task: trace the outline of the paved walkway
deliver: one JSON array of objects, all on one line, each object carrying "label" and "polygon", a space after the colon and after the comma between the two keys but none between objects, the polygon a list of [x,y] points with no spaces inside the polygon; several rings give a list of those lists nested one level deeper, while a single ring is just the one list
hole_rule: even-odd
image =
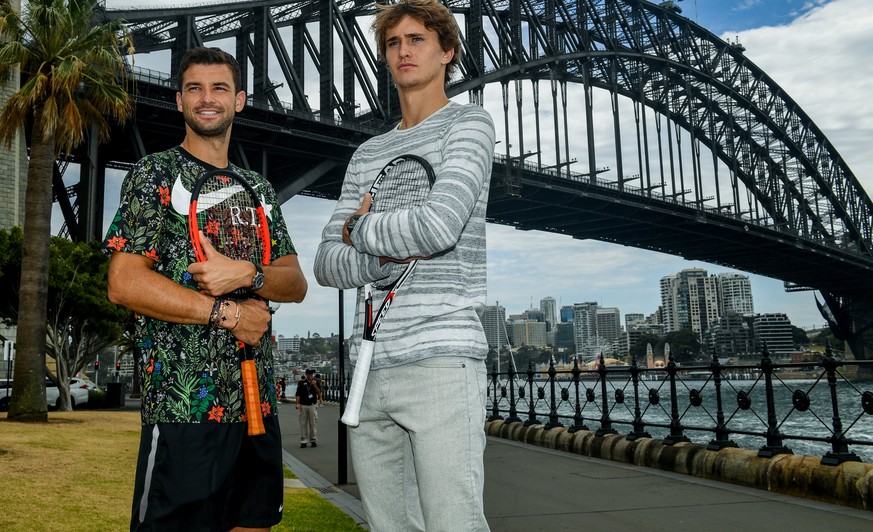
[{"label": "paved walkway", "polygon": [[[779,529],[801,532],[873,530],[873,511],[864,511],[661,471],[566,453],[489,437],[485,455],[486,482],[485,493],[485,513],[493,532],[585,530],[596,532],[638,530],[667,531],[747,531]],[[279,412],[287,466],[297,474],[302,484],[315,489],[366,528],[350,456],[348,462],[348,483],[338,486],[338,407],[329,405],[319,409],[318,447],[301,449],[299,445],[299,425],[294,404],[281,404]]]}]

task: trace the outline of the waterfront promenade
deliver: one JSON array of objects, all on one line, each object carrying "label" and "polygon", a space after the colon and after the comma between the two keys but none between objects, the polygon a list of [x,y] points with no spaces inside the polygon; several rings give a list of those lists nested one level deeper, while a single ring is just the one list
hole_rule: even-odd
[{"label": "waterfront promenade", "polygon": [[[647,468],[587,457],[489,437],[485,455],[486,472],[485,509],[489,524],[494,532],[549,530],[625,531],[630,530],[675,531],[747,531],[779,529],[802,531],[848,531],[873,530],[873,512],[844,507]],[[299,424],[293,403],[282,403],[279,410],[286,462],[303,484],[316,490],[366,527],[350,459],[347,484],[338,487],[338,406],[329,405],[319,409],[319,447],[300,449],[299,444]]]}]

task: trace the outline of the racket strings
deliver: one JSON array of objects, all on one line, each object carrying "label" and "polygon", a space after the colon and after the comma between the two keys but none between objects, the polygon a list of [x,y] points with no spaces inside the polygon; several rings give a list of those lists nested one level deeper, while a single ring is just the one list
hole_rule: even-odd
[{"label": "racket strings", "polygon": [[203,185],[198,200],[197,217],[199,226],[216,250],[226,256],[235,260],[247,260],[260,263],[264,255],[264,247],[261,238],[261,229],[262,217],[258,211],[260,205],[258,200],[246,189],[238,185],[234,186],[230,184],[230,179],[218,176]]},{"label": "racket strings", "polygon": [[[418,162],[414,160],[405,160],[399,162],[387,171],[373,197],[371,212],[386,213],[423,205],[426,201],[431,189],[431,182],[427,170]],[[373,283],[374,288],[384,291],[391,290],[405,270],[407,266],[406,264],[394,263],[391,268],[391,272],[386,278]]]}]

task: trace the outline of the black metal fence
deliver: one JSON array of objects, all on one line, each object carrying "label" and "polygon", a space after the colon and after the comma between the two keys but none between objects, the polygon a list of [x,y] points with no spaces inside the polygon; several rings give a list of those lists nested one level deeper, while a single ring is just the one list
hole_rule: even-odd
[{"label": "black metal fence", "polygon": [[[708,449],[717,450],[727,447],[758,448],[760,457],[770,457],[780,454],[822,455],[821,464],[836,465],[846,461],[873,462],[873,361],[848,361],[836,357],[829,346],[819,362],[775,363],[765,348],[758,364],[724,366],[714,354],[709,365],[679,366],[670,356],[664,368],[640,367],[635,358],[629,366],[607,366],[602,359],[595,369],[581,368],[575,361],[571,369],[557,369],[553,361],[545,372],[536,370],[532,364],[524,371],[517,371],[511,361],[507,372],[498,372],[496,364],[488,375],[488,420],[503,419],[506,423],[544,424],[546,428],[567,427],[568,431],[593,430],[598,435],[626,433],[626,438],[657,437],[669,445],[687,441],[706,443]],[[323,389],[325,399],[338,402],[340,398],[339,374],[326,374]]]},{"label": "black metal fence", "polygon": [[702,441],[711,435],[707,448],[713,450],[739,446],[751,448],[763,442],[757,455],[764,457],[793,452],[788,441],[805,455],[816,455],[829,448],[821,460],[823,464],[836,465],[846,461],[873,461],[873,380],[863,380],[857,376],[873,376],[873,361],[845,361],[835,357],[829,347],[818,363],[774,363],[765,349],[759,364],[723,366],[715,354],[708,366],[678,366],[671,355],[664,368],[639,367],[635,358],[629,366],[606,366],[602,356],[596,369],[581,369],[575,361],[571,370],[557,370],[553,361],[544,373],[537,372],[531,364],[525,372],[517,372],[511,362],[507,372],[500,373],[495,366],[490,374],[488,395],[490,420],[544,425],[548,428],[564,426],[570,431],[593,430],[599,435],[619,433],[618,426],[627,428],[627,438],[660,437],[669,445],[692,440],[689,434]]}]

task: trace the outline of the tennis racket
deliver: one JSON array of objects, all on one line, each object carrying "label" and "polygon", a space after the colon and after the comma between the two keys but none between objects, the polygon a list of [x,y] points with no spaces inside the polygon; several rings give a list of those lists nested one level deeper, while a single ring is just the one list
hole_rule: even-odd
[{"label": "tennis racket", "polygon": [[[341,420],[345,424],[353,427],[358,425],[360,420],[360,409],[374,351],[376,335],[398,291],[414,271],[418,260],[412,260],[406,264],[392,263],[391,273],[384,279],[364,286],[365,323],[362,341],[358,350],[357,360],[351,382],[347,404]],[[421,205],[426,201],[435,180],[433,169],[425,159],[414,155],[401,155],[388,162],[374,180],[369,191],[372,201],[369,212],[378,213],[391,212]],[[375,316],[373,314],[373,287],[382,291],[388,291]]]},{"label": "tennis racket", "polygon": [[[189,234],[196,260],[202,262],[206,261],[198,232],[203,231],[217,251],[231,259],[249,261],[253,263],[266,265],[270,263],[271,239],[267,220],[263,206],[252,186],[238,174],[229,170],[211,170],[202,175],[195,184],[192,191],[188,222]],[[252,436],[264,434],[265,430],[261,408],[257,373],[252,347],[238,340],[237,354],[240,358],[243,390],[248,428],[248,434]],[[222,297],[226,299],[241,301],[257,296],[249,289],[239,289]]]}]

